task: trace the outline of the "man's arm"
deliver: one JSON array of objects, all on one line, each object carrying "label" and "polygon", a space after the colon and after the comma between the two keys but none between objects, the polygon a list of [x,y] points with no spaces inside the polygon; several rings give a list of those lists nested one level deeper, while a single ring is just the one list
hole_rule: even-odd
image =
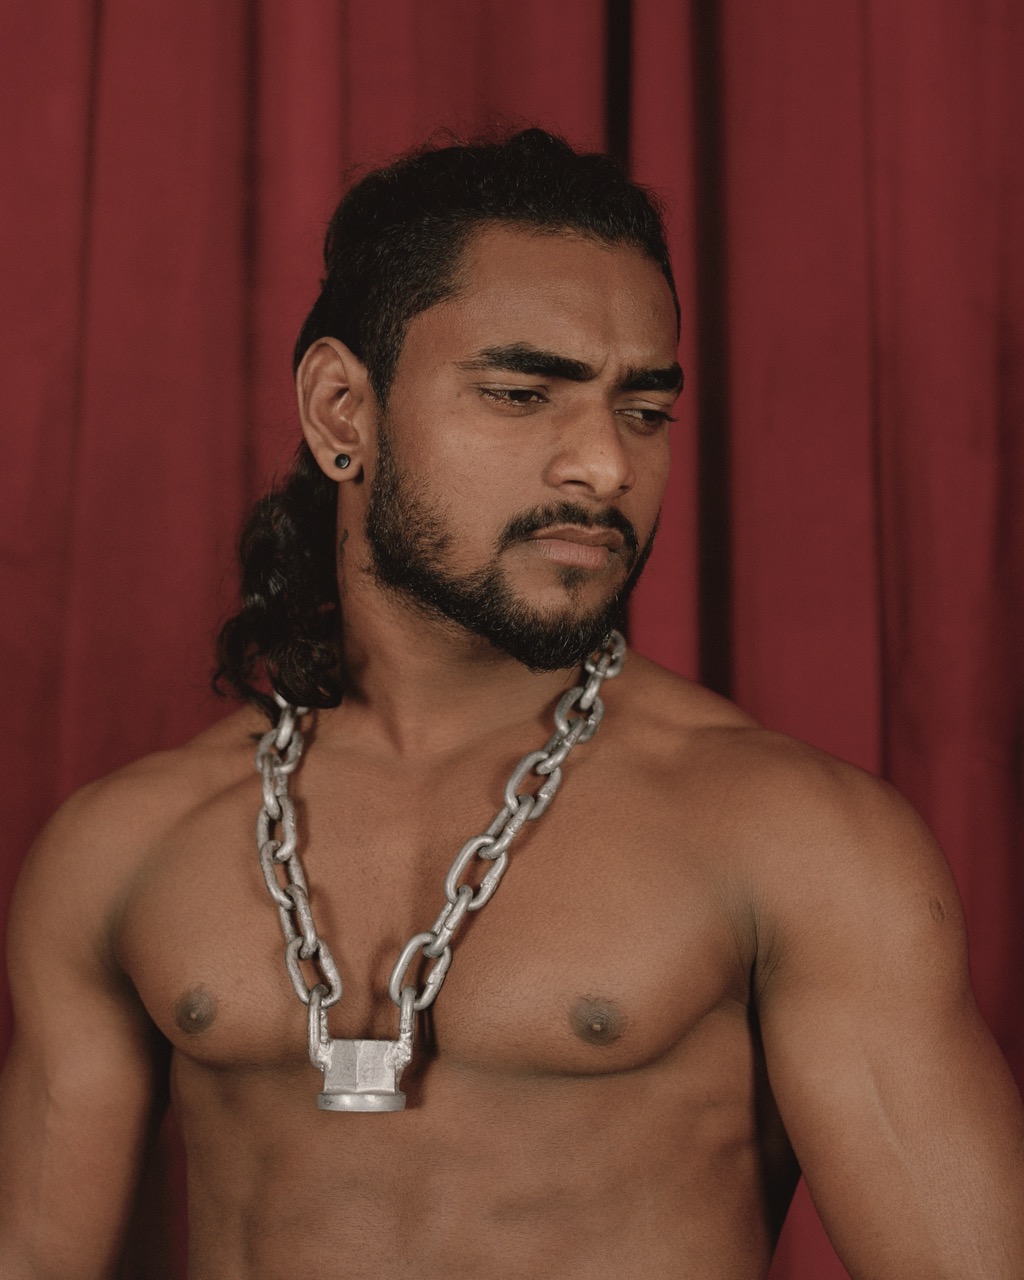
[{"label": "man's arm", "polygon": [[163,1091],[163,1046],[128,982],[119,974],[110,951],[110,927],[126,885],[126,861],[121,852],[132,827],[118,811],[117,785],[101,784],[72,799],[47,828],[25,866],[14,898],[8,936],[9,968],[15,1017],[15,1036],[0,1082],[0,1274],[4,1280],[83,1280],[110,1275],[131,1206],[139,1168]]},{"label": "man's arm", "polygon": [[1024,1116],[1013,1080],[974,1003],[969,982],[960,902],[944,859],[920,821],[889,787],[842,765],[811,765],[806,781],[782,791],[790,825],[785,845],[764,851],[775,872],[761,884],[757,978],[760,1021],[771,1085],[816,1206],[837,1251],[855,1280],[980,1280],[1019,1280],[1024,1274]]}]

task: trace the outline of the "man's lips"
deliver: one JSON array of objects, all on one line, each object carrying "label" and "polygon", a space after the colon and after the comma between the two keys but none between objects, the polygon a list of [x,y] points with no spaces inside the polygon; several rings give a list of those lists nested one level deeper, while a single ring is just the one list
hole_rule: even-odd
[{"label": "man's lips", "polygon": [[561,525],[542,529],[531,535],[530,540],[535,542],[542,556],[564,566],[591,569],[601,569],[607,564],[610,554],[620,550],[625,539],[618,530],[599,527],[586,527],[575,525]]},{"label": "man's lips", "polygon": [[538,540],[558,540],[593,547],[606,547],[614,552],[622,548],[624,540],[622,533],[615,529],[608,528],[567,524],[549,527],[538,531],[530,536]]}]

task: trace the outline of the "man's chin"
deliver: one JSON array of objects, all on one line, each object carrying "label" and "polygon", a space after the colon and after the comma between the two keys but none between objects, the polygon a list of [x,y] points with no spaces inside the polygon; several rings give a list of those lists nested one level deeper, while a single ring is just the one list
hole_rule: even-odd
[{"label": "man's chin", "polygon": [[625,593],[630,574],[617,558],[611,563],[598,569],[547,563],[543,581],[539,583],[534,575],[527,578],[505,572],[501,577],[508,590],[508,597],[515,605],[546,623],[557,625],[561,620],[571,625],[613,607],[614,601]]},{"label": "man's chin", "polygon": [[600,645],[615,622],[616,614],[609,606],[598,611],[549,613],[517,611],[514,617],[503,618],[503,625],[483,625],[474,629],[496,648],[536,673],[575,668]]}]

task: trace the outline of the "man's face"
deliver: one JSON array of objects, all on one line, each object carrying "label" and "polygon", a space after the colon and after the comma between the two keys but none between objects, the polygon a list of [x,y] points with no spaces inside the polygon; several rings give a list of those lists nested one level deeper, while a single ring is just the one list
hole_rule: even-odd
[{"label": "man's face", "polygon": [[667,474],[669,411],[678,389],[674,307],[658,267],[638,251],[565,234],[539,234],[492,225],[474,235],[465,255],[460,293],[412,319],[399,359],[379,437],[366,529],[376,579],[416,607],[487,639],[532,669],[551,670],[574,665],[600,642],[637,577],[649,550]]}]

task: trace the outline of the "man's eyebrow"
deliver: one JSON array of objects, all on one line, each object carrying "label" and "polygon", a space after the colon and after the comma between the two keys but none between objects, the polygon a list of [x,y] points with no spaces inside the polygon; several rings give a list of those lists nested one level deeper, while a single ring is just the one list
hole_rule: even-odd
[{"label": "man's eyebrow", "polygon": [[630,367],[626,372],[620,384],[620,390],[641,392],[646,391],[678,394],[682,391],[684,380],[683,372],[678,362],[665,367]]},{"label": "man's eyebrow", "polygon": [[585,362],[551,352],[535,348],[527,344],[517,343],[484,349],[466,361],[458,362],[456,367],[463,370],[489,370],[510,372],[528,375],[554,377],[576,382],[592,381],[596,376],[596,370]]},{"label": "man's eyebrow", "polygon": [[[597,375],[596,371],[589,363],[556,353],[536,348],[523,342],[484,349],[465,361],[457,362],[456,367],[465,371],[491,370],[518,373],[530,376],[553,377],[575,382],[591,382]],[[683,373],[678,363],[662,367],[629,367],[618,387],[623,391],[646,391],[679,393],[683,385]]]}]

